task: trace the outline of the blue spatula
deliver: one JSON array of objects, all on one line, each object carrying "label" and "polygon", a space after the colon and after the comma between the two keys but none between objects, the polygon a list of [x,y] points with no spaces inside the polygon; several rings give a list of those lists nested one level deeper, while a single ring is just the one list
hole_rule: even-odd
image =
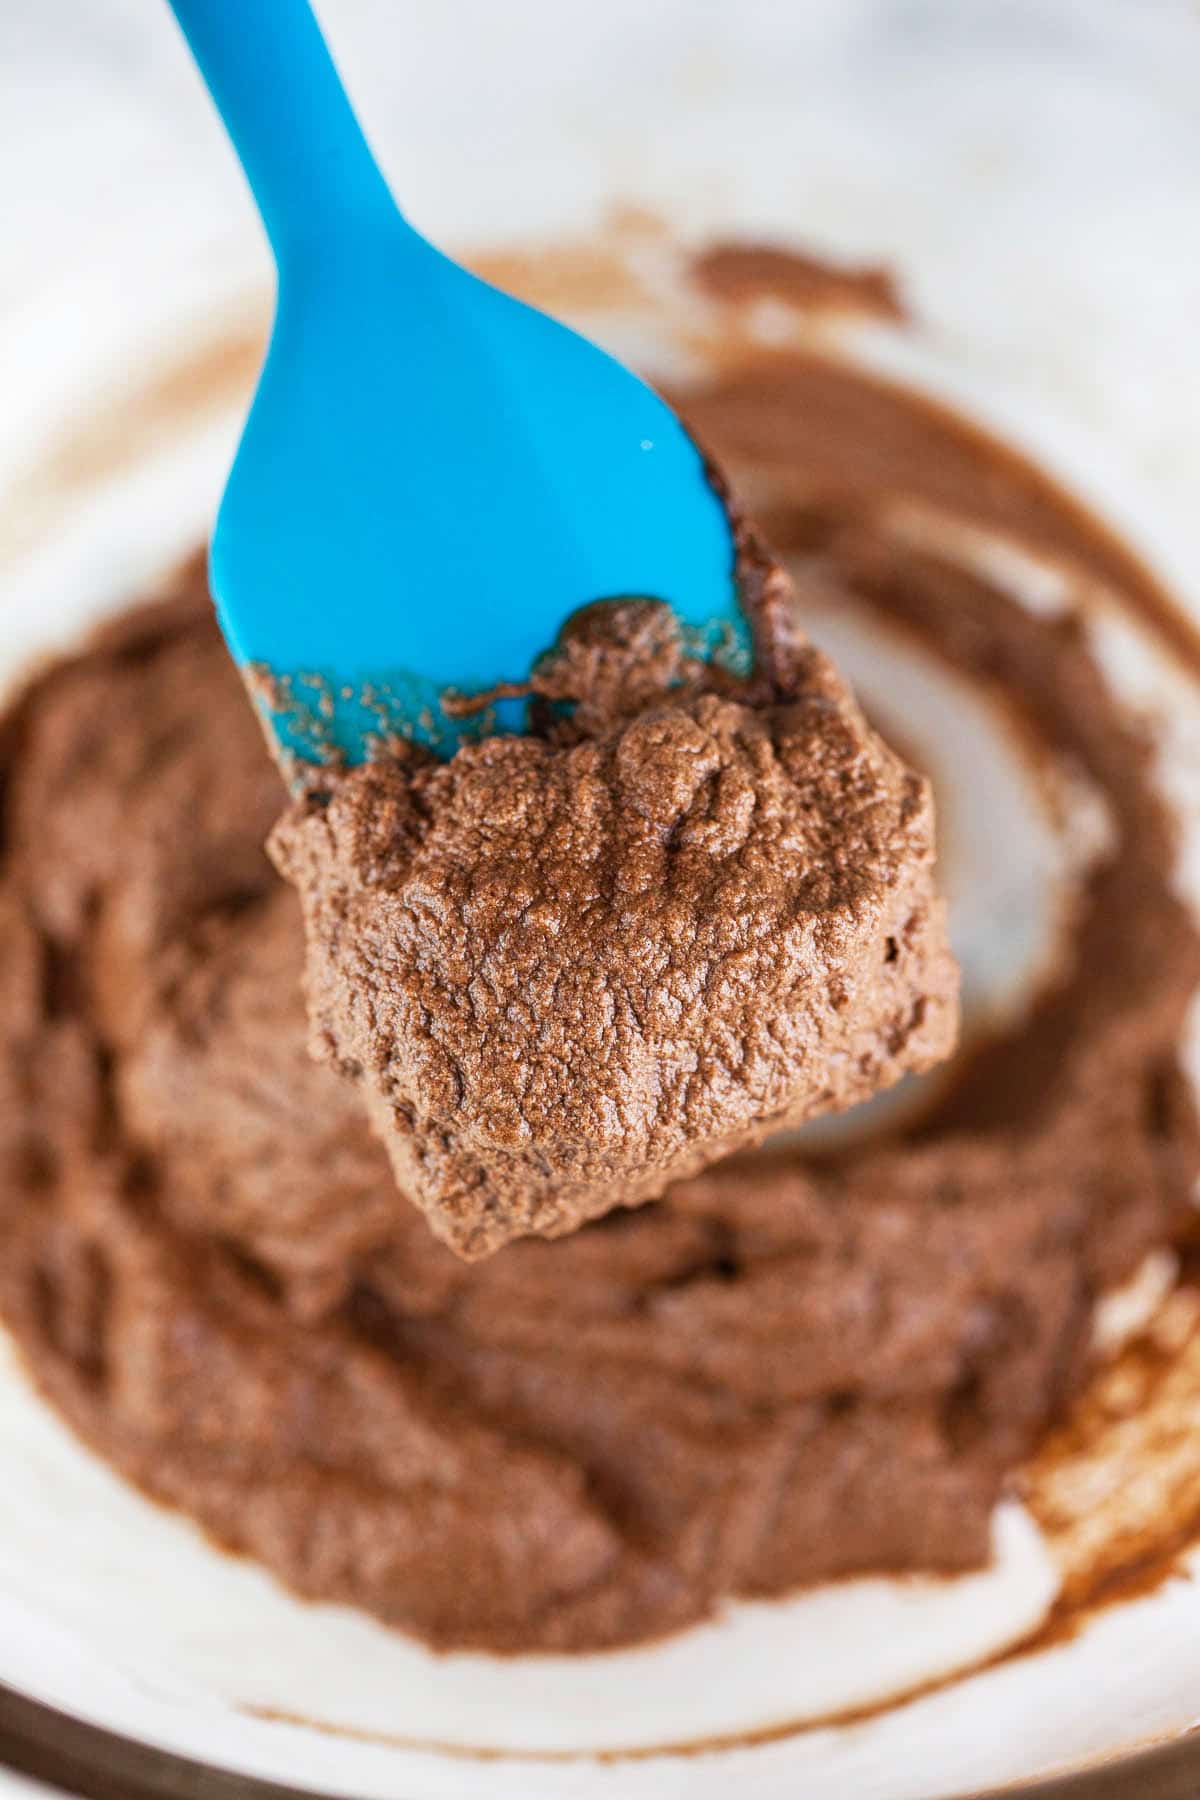
[{"label": "blue spatula", "polygon": [[669,601],[697,653],[747,665],[750,635],[737,603],[730,526],[694,445],[672,411],[640,380],[588,341],[483,282],[431,246],[401,215],[362,135],[307,0],[171,0],[176,15],[239,154],[275,253],[279,291],[270,348],[214,529],[210,576],[223,630],[284,757],[364,759],[380,733],[415,737],[448,755],[465,734],[522,727],[521,706],[511,700],[471,718],[440,704],[447,688],[469,696],[524,678],[572,610],[598,599],[640,594]]}]

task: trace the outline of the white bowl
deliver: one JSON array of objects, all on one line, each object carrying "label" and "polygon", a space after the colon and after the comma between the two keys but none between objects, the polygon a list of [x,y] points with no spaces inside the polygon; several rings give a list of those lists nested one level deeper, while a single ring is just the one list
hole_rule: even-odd
[{"label": "white bowl", "polygon": [[[1200,1712],[1200,1587],[1179,1581],[1096,1616],[1072,1641],[992,1667],[861,1719],[683,1756],[661,1745],[745,1734],[842,1712],[874,1697],[978,1660],[1037,1623],[1054,1591],[1043,1548],[1018,1511],[998,1519],[999,1564],[968,1583],[853,1584],[737,1615],[642,1653],[496,1666],[484,1658],[436,1658],[346,1611],[300,1606],[258,1571],[213,1552],[189,1526],[140,1500],[69,1439],[7,1362],[0,1364],[0,1438],[9,1472],[0,1500],[0,1682],[71,1716],[179,1756],[309,1791],[358,1796],[631,1800],[724,1793],[744,1781],[762,1795],[829,1794],[927,1800],[1098,1760],[1127,1762],[1131,1794],[1172,1764],[1127,1761],[1137,1745],[1187,1732]],[[461,157],[424,184],[420,214],[478,238],[483,201],[508,236],[572,219],[608,191],[665,205],[691,230],[735,223],[900,261],[941,331],[917,340],[878,331],[856,335],[855,354],[998,429],[1034,454],[1115,525],[1181,600],[1200,614],[1200,553],[1180,526],[1179,496],[1200,458],[1188,393],[1200,393],[1200,352],[1174,356],[1172,417],[1141,417],[1139,373],[1171,350],[1174,314],[1160,294],[1155,346],[1130,279],[1134,239],[1156,236],[1133,212],[1129,168],[1105,163],[1105,120],[1133,135],[1151,85],[1167,119],[1186,44],[1200,74],[1200,34],[1167,14],[1143,41],[1118,6],[1103,29],[1072,3],[1029,8],[1015,27],[1002,7],[916,9],[905,37],[897,7],[847,2],[785,21],[762,2],[697,22],[673,5],[649,22],[629,7],[583,32],[597,60],[572,63],[579,105],[546,185],[545,123],[513,122],[504,158],[473,186]],[[137,304],[95,306],[95,333],[72,345],[9,313],[14,381],[0,438],[0,576],[6,601],[0,683],[154,580],[202,535],[226,465],[265,313],[259,255],[245,220],[200,203],[201,239],[154,231],[169,211],[170,184],[144,182],[143,204],[118,214],[108,241],[40,292],[50,321],[82,318],[82,298],[139,294]],[[491,83],[454,98],[499,126],[504,56],[548,16],[528,0],[491,48]],[[1098,177],[1124,232],[1116,300],[1077,200]],[[1021,172],[1032,123],[1057,157],[1058,205]],[[1172,192],[1152,141],[1135,176],[1152,178],[1165,249]],[[862,1645],[882,1623],[905,1655],[864,1668]],[[1091,169],[1075,169],[1066,141],[1084,118],[1095,135]],[[616,339],[644,348],[656,328],[609,311]],[[135,280],[105,286],[115,250],[138,247]],[[416,112],[397,136],[437,129],[436,108],[411,91]],[[1186,710],[1165,663],[1148,674],[1176,717]],[[133,1752],[87,1739],[83,1754],[118,1770]],[[522,78],[547,105],[552,58]],[[1064,211],[1076,220],[1069,258],[1052,256]],[[985,305],[986,276],[1008,282],[1004,308]],[[1146,666],[1122,655],[1113,677],[1146,680]],[[1003,228],[960,242],[982,211]],[[1088,343],[1070,313],[1092,300]],[[1099,441],[1088,429],[1109,403],[1112,425]],[[617,85],[625,99],[613,118],[601,106]],[[1181,289],[1193,276],[1184,245],[1176,272]],[[653,1752],[604,1761],[586,1749]],[[48,1735],[32,1712],[13,1731]],[[485,1760],[460,1753],[472,1745],[508,1752]],[[667,73],[671,111],[651,74]],[[639,106],[671,122],[651,130]]]}]

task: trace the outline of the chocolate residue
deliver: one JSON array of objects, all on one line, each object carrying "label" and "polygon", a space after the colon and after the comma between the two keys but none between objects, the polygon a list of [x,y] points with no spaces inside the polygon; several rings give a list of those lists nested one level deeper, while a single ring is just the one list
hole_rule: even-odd
[{"label": "chocolate residue", "polygon": [[699,287],[724,302],[739,302],[774,298],[809,312],[859,312],[892,321],[902,321],[908,315],[892,270],[880,265],[852,267],[770,244],[730,243],[716,246],[697,257],[692,271]]},{"label": "chocolate residue", "polygon": [[33,684],[5,725],[0,1048],[0,1307],[45,1391],[79,1432],[124,1472],[311,1596],[353,1602],[434,1642],[510,1650],[587,1648],[638,1641],[698,1620],[730,1594],[773,1594],[841,1572],[972,1567],[985,1556],[994,1499],[1082,1387],[1095,1299],[1179,1228],[1200,1166],[1194,1107],[1176,1053],[1200,954],[1195,927],[1171,892],[1172,825],[1152,780],[1148,745],[1111,700],[1076,626],[1027,614],[991,585],[890,536],[878,504],[888,492],[935,494],[946,509],[1058,547],[1141,603],[1133,566],[1037,473],[934,411],[864,378],[782,358],[689,396],[689,412],[716,448],[779,489],[782,534],[802,565],[1026,706],[1032,729],[1084,766],[1110,807],[1120,844],[1085,892],[1076,958],[1033,1015],[963,1066],[916,1136],[819,1164],[793,1150],[723,1163],[637,1211],[619,1211],[555,1243],[525,1240],[482,1264],[461,1263],[404,1204],[352,1089],[306,1056],[300,909],[261,851],[283,793],[193,572],[170,604],[132,615]]},{"label": "chocolate residue", "polygon": [[[737,490],[754,496],[756,518],[778,551],[794,548],[798,505],[826,518],[871,516],[909,506],[1010,539],[1125,596],[1186,664],[1196,665],[1196,627],[1121,538],[1028,458],[949,408],[876,376],[847,381],[846,364],[835,357],[746,346],[740,343],[725,372],[674,396],[700,439],[717,450]],[[783,516],[777,518],[771,495],[779,496]]]},{"label": "chocolate residue", "polygon": [[1193,1545],[1200,1527],[1200,1443],[1196,1427],[1200,1386],[1200,1289],[1186,1280],[1161,1308],[1147,1330],[1095,1378],[1070,1414],[1052,1431],[1022,1475],[1022,1489],[1032,1511],[1054,1545],[1064,1584],[1045,1636],[1052,1640],[1073,1630],[1086,1609],[1147,1591],[1179,1567],[1181,1553]]}]

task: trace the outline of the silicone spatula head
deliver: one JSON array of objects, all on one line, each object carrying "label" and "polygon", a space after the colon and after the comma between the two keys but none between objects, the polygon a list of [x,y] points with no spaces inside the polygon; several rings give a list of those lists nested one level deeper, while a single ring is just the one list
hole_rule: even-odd
[{"label": "silicone spatula head", "polygon": [[512,702],[470,717],[442,705],[447,689],[466,696],[524,679],[572,611],[597,600],[637,595],[672,605],[695,653],[746,666],[749,630],[738,605],[730,524],[696,447],[671,409],[642,381],[589,341],[477,278],[430,245],[402,217],[358,127],[307,0],[259,0],[245,8],[220,0],[171,1],[236,146],[269,233],[278,269],[277,309],[268,354],[214,530],[210,575],[222,626],[284,757],[363,759],[380,737],[413,736],[448,754],[464,734],[521,725]]}]

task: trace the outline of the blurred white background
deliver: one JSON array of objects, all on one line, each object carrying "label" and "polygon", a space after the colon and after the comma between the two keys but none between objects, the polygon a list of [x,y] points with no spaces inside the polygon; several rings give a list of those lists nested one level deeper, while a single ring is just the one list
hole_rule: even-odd
[{"label": "blurred white background", "polygon": [[[605,0],[318,0],[319,12],[403,204],[432,235],[453,246],[595,228],[612,202],[648,203],[684,230],[783,234],[835,255],[893,260],[919,313],[951,353],[1018,396],[1028,391],[1120,446],[1188,522],[1200,471],[1200,4],[1182,0]],[[0,0],[0,369],[6,400],[0,427],[0,474],[40,413],[70,403],[89,364],[176,330],[245,282],[267,281],[268,268],[239,175],[162,0]]]}]

